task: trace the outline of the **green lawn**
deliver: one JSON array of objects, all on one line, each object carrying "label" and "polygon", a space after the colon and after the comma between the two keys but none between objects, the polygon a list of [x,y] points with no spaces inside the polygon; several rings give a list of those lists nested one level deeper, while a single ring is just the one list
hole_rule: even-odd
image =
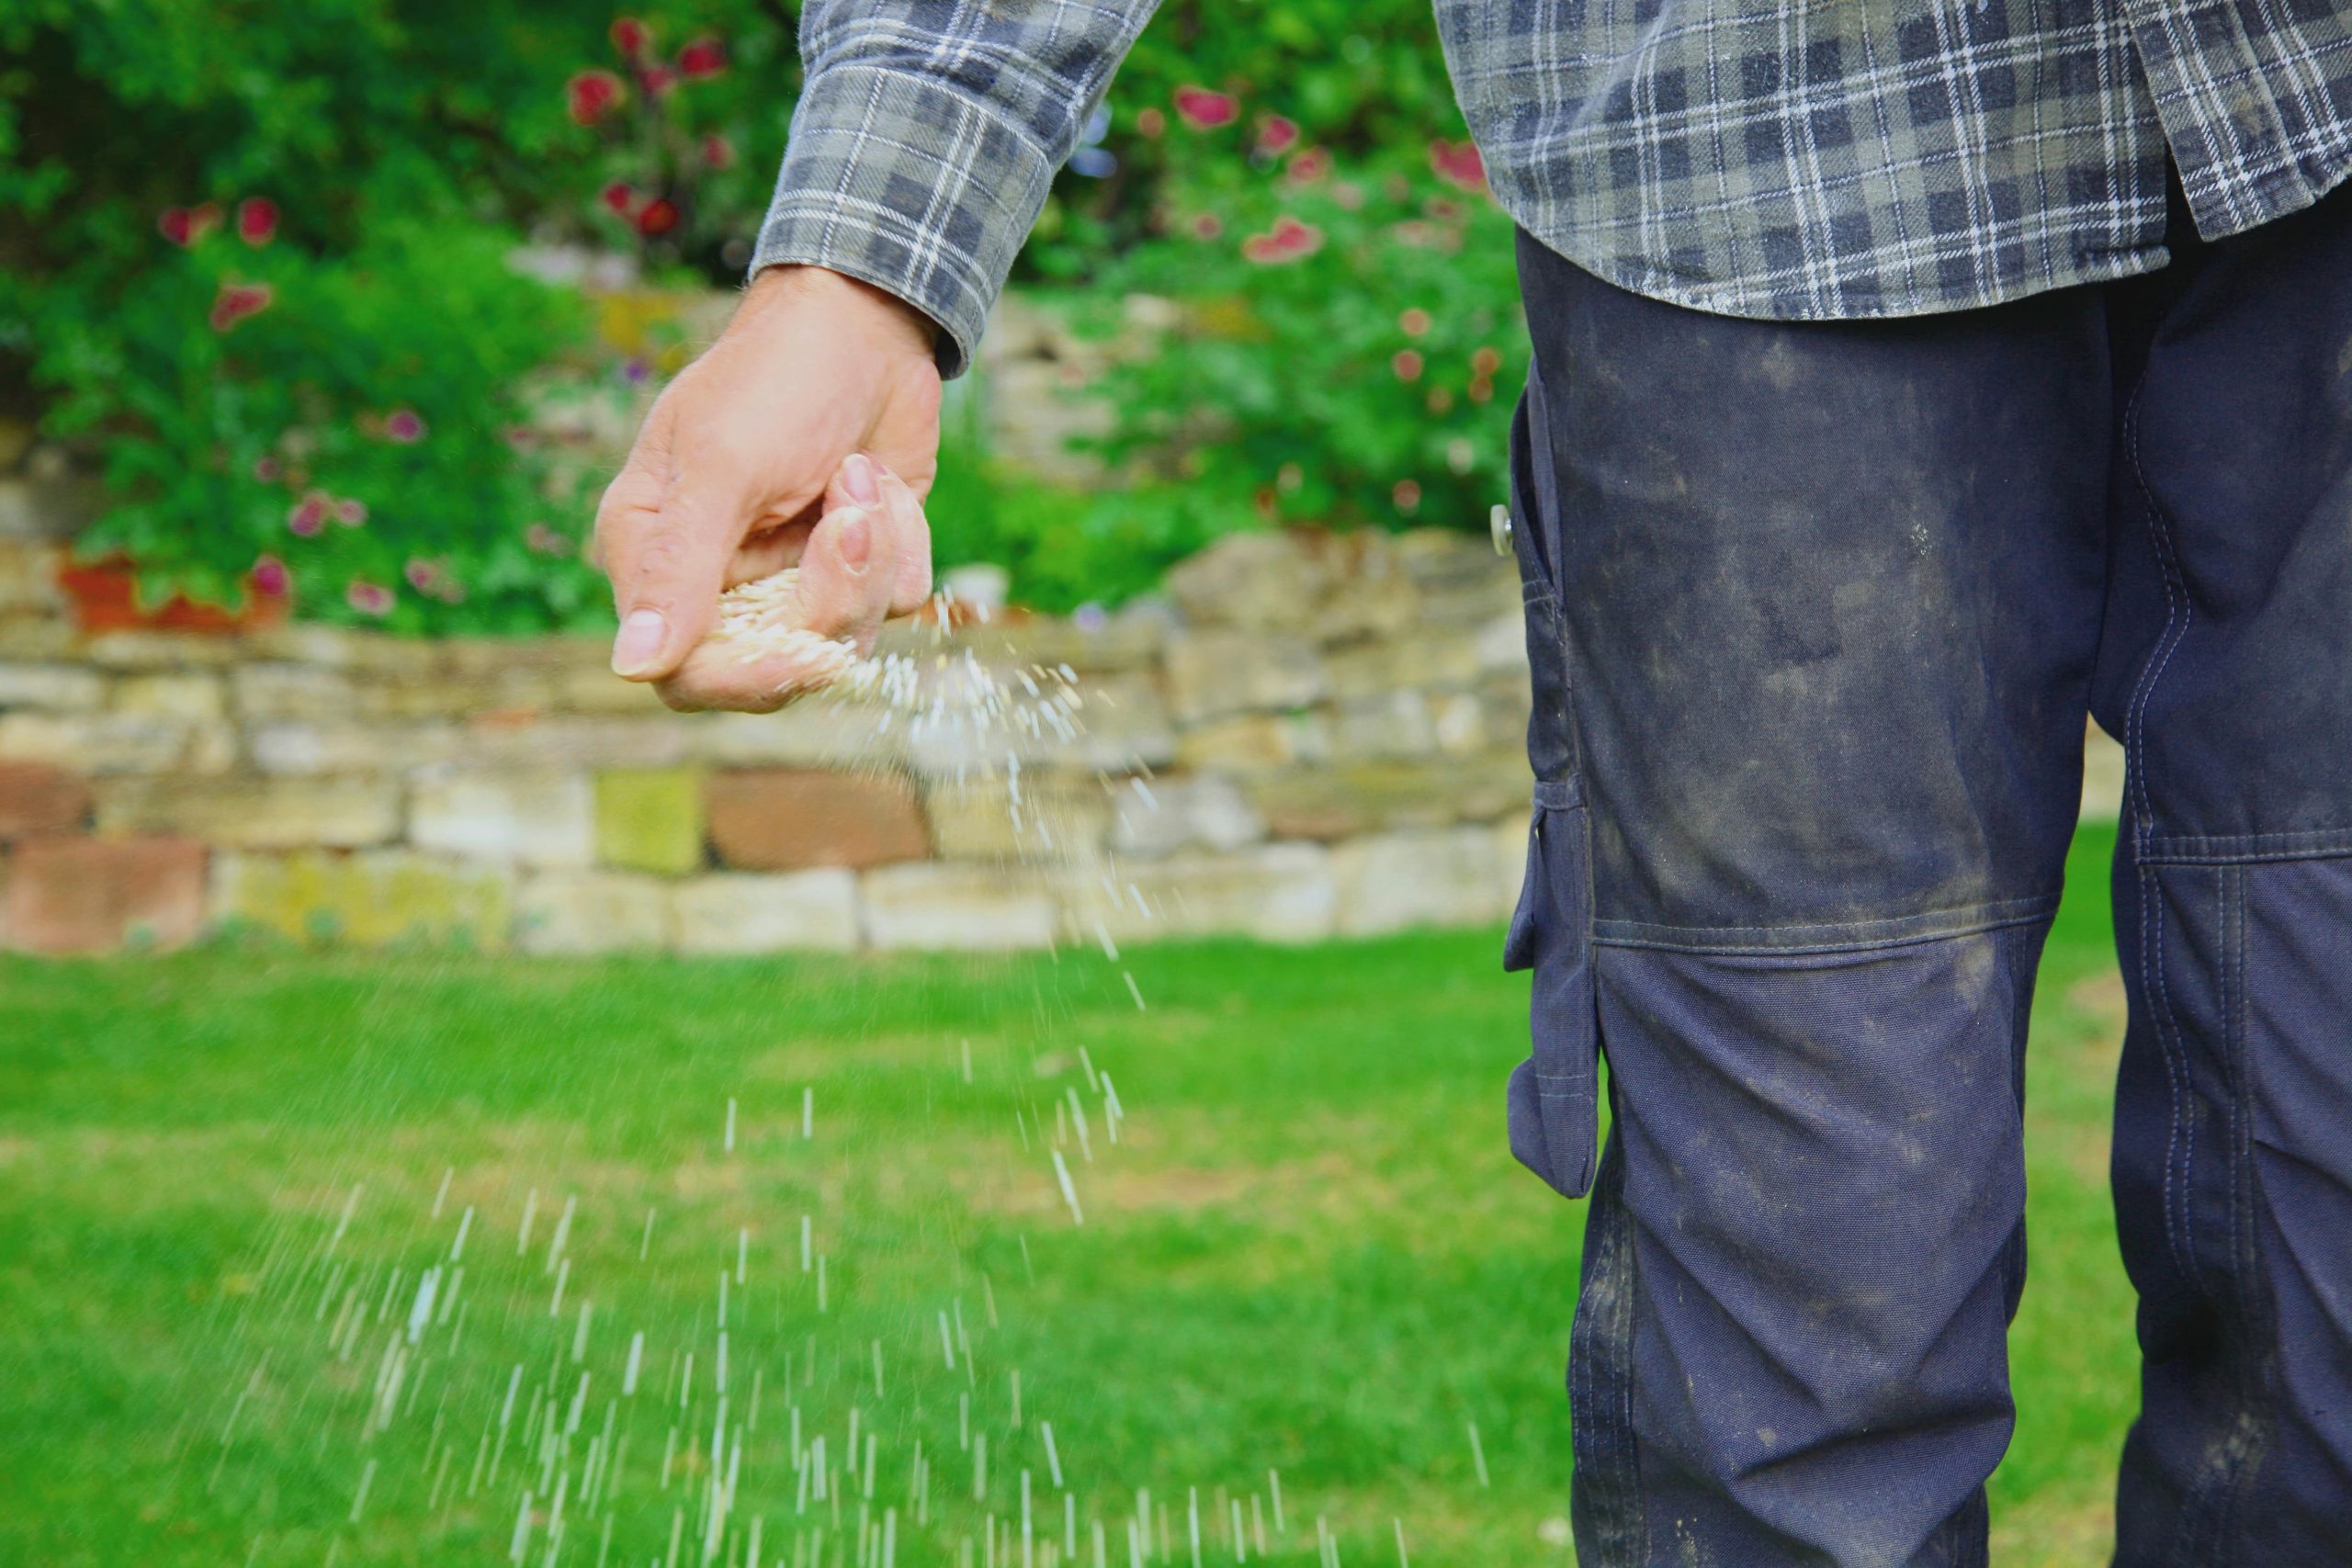
[{"label": "green lawn", "polygon": [[[507,1562],[528,1489],[527,1562],[545,1562],[563,1493],[559,1562],[639,1564],[703,1562],[715,1428],[741,1460],[715,1562],[740,1563],[755,1517],[769,1561],[855,1564],[861,1517],[894,1534],[894,1563],[1018,1564],[1021,1472],[1031,1472],[1035,1564],[1066,1561],[1060,1463],[1088,1563],[1097,1518],[1121,1566],[1141,1486],[1182,1564],[1196,1487],[1207,1563],[1229,1562],[1232,1505],[1274,1533],[1270,1469],[1284,1504],[1273,1560],[1314,1562],[1321,1515],[1355,1566],[1396,1562],[1398,1520],[1416,1565],[1566,1562],[1566,1416],[1561,1383],[1581,1216],[1508,1160],[1498,1090],[1522,1030],[1525,982],[1498,975],[1493,932],[1285,950],[1219,943],[996,961],[529,962],[423,954],[368,959],[237,949],[83,964],[0,962],[0,1563],[115,1565]],[[1996,1490],[2005,1564],[2104,1562],[2114,1450],[2133,1404],[2128,1305],[2105,1200],[2105,1118],[2121,1010],[2106,949],[2103,837],[2084,844],[2040,987],[2030,1102],[2034,1277],[2013,1344],[2022,1425]],[[829,1498],[796,1492],[795,1414],[804,1447],[825,1435]],[[823,1306],[799,1254],[803,1214],[825,1265]],[[451,1247],[469,1205],[464,1281],[447,1312]],[[1075,1224],[1051,1163],[1063,1151],[1085,1219]],[[721,1277],[728,1292],[726,1410],[718,1382]],[[446,1281],[408,1337],[424,1269]],[[632,1338],[643,1333],[640,1387],[622,1393]],[[1113,1144],[1102,1071],[1125,1111]],[[989,1453],[984,1502],[973,1501],[978,1440]],[[552,1274],[551,1244],[567,1203],[577,1205]],[[1491,1483],[1482,1488],[1467,1431],[1476,1422]]]}]

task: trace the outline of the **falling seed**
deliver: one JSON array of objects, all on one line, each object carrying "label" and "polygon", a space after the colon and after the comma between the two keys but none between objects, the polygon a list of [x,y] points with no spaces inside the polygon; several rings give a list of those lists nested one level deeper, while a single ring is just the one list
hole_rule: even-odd
[{"label": "falling seed", "polygon": [[454,1166],[446,1168],[428,1215],[429,1219],[438,1219],[442,1213],[454,1176]]},{"label": "falling seed", "polygon": [[947,1371],[954,1371],[956,1365],[954,1347],[947,1313],[943,1309],[936,1313],[944,1364]]},{"label": "falling seed", "polygon": [[1409,1562],[1405,1537],[1400,1518],[1392,1517],[1392,1522],[1394,1529],[1399,1568],[1409,1568]]},{"label": "falling seed", "polygon": [[650,1245],[655,1224],[656,1209],[649,1207],[645,1222],[640,1246],[640,1260],[646,1259],[650,1255]]},{"label": "falling seed", "polygon": [[552,1272],[567,1246],[569,1235],[576,1213],[577,1196],[568,1196],[562,1212],[555,1227],[550,1242],[547,1263],[543,1272]]},{"label": "falling seed", "polygon": [[812,1270],[812,1217],[805,1213],[800,1223],[800,1256],[801,1270],[805,1275]]},{"label": "falling seed", "polygon": [[1069,1168],[1059,1151],[1055,1149],[1051,1155],[1060,1190],[1072,1214],[1074,1224],[1083,1226],[1083,1215]]},{"label": "falling seed", "polygon": [[804,1140],[813,1139],[813,1086],[804,1088],[802,1128]]},{"label": "falling seed", "polygon": [[569,1258],[560,1261],[548,1314],[551,1318],[560,1315],[562,1300],[567,1283],[571,1266]]},{"label": "falling seed", "polygon": [[729,1097],[727,1103],[723,1146],[723,1152],[729,1154],[735,1152],[738,1108],[737,1098]]},{"label": "falling seed", "polygon": [[1490,1486],[1489,1473],[1476,1423],[1473,1420],[1467,1423],[1468,1437],[1476,1472],[1479,1485],[1483,1490]]},{"label": "falling seed", "polygon": [[1148,1010],[1135,979],[1130,971],[1122,970],[1122,976],[1138,1010],[1142,1011]]},{"label": "falling seed", "polygon": [[633,1333],[624,1371],[623,1394],[633,1396],[636,1393],[641,1371],[645,1337],[642,1330]]},{"label": "falling seed", "polygon": [[516,1255],[521,1256],[527,1251],[537,1209],[538,1196],[535,1187],[527,1192],[519,1227]]},{"label": "falling seed", "polygon": [[1283,1509],[1281,1487],[1278,1471],[1270,1470],[1268,1473],[1270,1493],[1274,1522],[1274,1530],[1278,1538],[1286,1533],[1283,1516]]},{"label": "falling seed", "polygon": [[738,1284],[745,1283],[748,1256],[748,1227],[739,1227],[739,1243],[735,1274],[735,1280]]},{"label": "falling seed", "polygon": [[366,1461],[347,1517],[347,1523],[356,1525],[359,1521],[377,1472],[378,1461],[372,1458]]},{"label": "falling seed", "polygon": [[1063,1488],[1064,1484],[1061,1467],[1050,1422],[1040,1422],[1040,1430],[1050,1479],[1054,1487],[1058,1490]]}]

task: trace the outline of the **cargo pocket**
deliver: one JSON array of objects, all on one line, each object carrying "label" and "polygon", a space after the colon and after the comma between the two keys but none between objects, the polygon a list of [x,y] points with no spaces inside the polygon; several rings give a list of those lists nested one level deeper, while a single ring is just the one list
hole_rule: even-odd
[{"label": "cargo pocket", "polygon": [[1566,1198],[1584,1197],[1594,1179],[1597,1147],[1598,1034],[1591,955],[1588,811],[1571,782],[1538,785],[1521,896],[1506,937],[1505,970],[1532,972],[1530,1056],[1513,1070],[1507,1088],[1509,1136],[1513,1156]]},{"label": "cargo pocket", "polygon": [[1509,1138],[1515,1156],[1565,1197],[1582,1197],[1590,1187],[1596,1167],[1598,1037],[1590,940],[1591,905],[1589,829],[1572,717],[1565,622],[1561,608],[1558,564],[1563,556],[1558,501],[1549,460],[1549,429],[1539,367],[1532,367],[1511,431],[1512,540],[1522,581],[1532,694],[1527,751],[1536,780],[1524,879],[1504,948],[1505,969],[1533,972],[1530,1057],[1512,1071],[1507,1092]]}]

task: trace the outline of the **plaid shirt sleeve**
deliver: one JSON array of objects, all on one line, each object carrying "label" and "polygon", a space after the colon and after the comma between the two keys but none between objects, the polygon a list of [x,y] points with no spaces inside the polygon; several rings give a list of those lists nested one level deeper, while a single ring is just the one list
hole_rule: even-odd
[{"label": "plaid shirt sleeve", "polygon": [[800,42],[807,71],[778,183],[751,263],[752,274],[775,264],[814,264],[870,282],[925,311],[942,329],[941,368],[951,377],[967,367],[1012,263],[1112,73],[1158,0],[808,0],[802,12]]}]

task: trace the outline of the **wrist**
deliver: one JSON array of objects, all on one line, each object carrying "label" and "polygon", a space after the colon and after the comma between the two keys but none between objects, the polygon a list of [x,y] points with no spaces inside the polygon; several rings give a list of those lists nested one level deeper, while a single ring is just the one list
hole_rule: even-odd
[{"label": "wrist", "polygon": [[810,264],[778,264],[763,268],[751,280],[736,315],[739,322],[772,309],[808,306],[841,311],[873,331],[887,346],[900,347],[928,361],[936,355],[940,328],[927,314],[888,290],[840,272]]}]

